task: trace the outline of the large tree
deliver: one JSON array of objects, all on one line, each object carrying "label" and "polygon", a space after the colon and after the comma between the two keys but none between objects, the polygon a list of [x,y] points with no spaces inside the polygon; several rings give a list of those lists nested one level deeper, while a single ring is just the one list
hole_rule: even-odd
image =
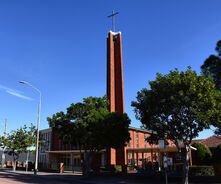
[{"label": "large tree", "polygon": [[2,148],[2,164],[1,162],[2,169],[5,165],[5,149],[7,148],[8,142],[7,135],[5,131],[3,136],[2,134],[0,137],[0,148]]},{"label": "large tree", "polygon": [[93,155],[103,149],[113,148],[117,148],[129,141],[130,137],[128,129],[129,128],[130,120],[126,114],[120,115],[116,113],[110,113],[108,109],[108,101],[106,97],[98,98],[94,97],[83,98],[83,102],[72,104],[67,108],[67,113],[62,112],[56,113],[52,117],[48,117],[48,121],[50,126],[59,129],[59,134],[64,143],[69,143],[77,146],[80,150],[84,150],[85,154],[84,162],[85,168],[85,174],[88,174],[91,168],[91,164],[93,157]]},{"label": "large tree", "polygon": [[5,139],[6,139],[6,143],[7,153],[13,157],[13,169],[15,172],[16,168],[16,163],[18,159],[20,154],[23,152],[27,152],[27,149],[30,147],[34,146],[35,142],[35,137],[36,131],[35,126],[31,124],[30,128],[25,125],[24,126],[12,131],[13,132],[9,133]]},{"label": "large tree", "polygon": [[136,114],[136,118],[140,120],[145,128],[157,133],[153,135],[159,139],[165,139],[173,141],[180,151],[180,141],[184,147],[184,151],[185,155],[184,160],[183,179],[183,183],[188,184],[189,159],[190,143],[201,131],[209,127],[211,124],[216,125],[221,123],[221,100],[221,95],[219,91],[215,90],[215,86],[213,80],[204,76],[198,76],[196,72],[189,68],[184,72],[179,72],[177,69],[166,75],[158,74],[157,73],[156,80],[149,82],[150,86],[150,89],[145,88],[137,93],[137,100],[132,103]]},{"label": "large tree", "polygon": [[217,43],[215,50],[216,50],[217,54],[218,55],[211,55],[206,59],[201,67],[203,74],[207,75],[211,75],[215,83],[217,88],[220,89],[221,89],[221,41],[220,39]]}]

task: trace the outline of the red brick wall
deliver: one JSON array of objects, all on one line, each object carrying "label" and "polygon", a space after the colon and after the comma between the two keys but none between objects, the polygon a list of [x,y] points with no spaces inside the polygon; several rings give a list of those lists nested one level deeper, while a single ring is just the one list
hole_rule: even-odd
[{"label": "red brick wall", "polygon": [[58,131],[60,131],[55,128],[52,129],[51,145],[51,151],[67,150],[74,150],[79,149],[74,146],[70,144],[64,144],[60,138],[59,140],[59,135]]},{"label": "red brick wall", "polygon": [[107,44],[107,95],[110,101],[110,112],[117,112],[121,114],[124,113],[124,91],[123,72],[122,51],[122,37],[120,32],[116,35],[110,32],[108,33]]},{"label": "red brick wall", "polygon": [[[130,135],[131,139],[130,141],[125,148],[125,153],[126,153],[126,150],[129,149],[134,149],[139,148],[137,149],[147,148],[151,148],[151,145],[145,141],[145,136],[148,137],[150,136],[150,134],[146,132],[140,130],[130,129]],[[149,162],[151,158],[151,154],[149,151],[148,153],[144,153],[144,158],[148,158]],[[142,159],[142,153],[138,153],[138,158],[138,159]],[[135,152],[134,155],[134,159],[137,160],[137,155]],[[130,154],[129,157],[129,159],[132,159],[132,154]],[[157,145],[152,145],[152,147],[157,147]],[[125,160],[127,156],[128,155],[125,154]],[[159,155],[154,153],[155,156]],[[139,160],[139,165],[141,165],[140,161]],[[156,161],[156,159],[153,159],[153,161]]]},{"label": "red brick wall", "polygon": [[[115,34],[111,32],[108,33],[107,44],[107,95],[109,99],[110,103],[110,107],[109,105],[110,112],[116,112],[120,114],[124,114],[124,92],[123,73],[122,52],[122,40],[121,33]],[[109,157],[110,164],[124,165],[125,163],[125,156],[124,147],[122,144],[122,147],[121,147],[115,151],[114,150],[110,150],[110,155],[108,156]]]}]

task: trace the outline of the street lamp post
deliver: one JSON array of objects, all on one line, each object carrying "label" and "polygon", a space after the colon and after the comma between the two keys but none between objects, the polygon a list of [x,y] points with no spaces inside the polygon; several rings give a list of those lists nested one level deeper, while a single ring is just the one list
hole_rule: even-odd
[{"label": "street lamp post", "polygon": [[39,140],[39,136],[40,120],[41,104],[41,91],[37,88],[31,84],[26,81],[19,81],[19,83],[27,85],[31,87],[39,93],[39,98],[38,111],[38,115],[37,128],[36,143],[36,150],[35,159],[35,163],[34,174],[37,175],[38,167],[38,154]]}]

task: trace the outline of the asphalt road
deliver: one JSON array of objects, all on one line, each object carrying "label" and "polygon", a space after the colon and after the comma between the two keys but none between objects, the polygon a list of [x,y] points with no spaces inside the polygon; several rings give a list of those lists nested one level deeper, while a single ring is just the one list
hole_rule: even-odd
[{"label": "asphalt road", "polygon": [[[39,172],[37,176],[32,174],[34,173],[32,172],[28,172],[28,173],[20,171],[14,172],[13,172],[9,170],[0,170],[0,184],[53,184],[161,184],[165,183],[163,179],[163,181],[159,178],[152,179],[136,177],[137,178],[120,177],[114,176],[116,177],[92,177],[86,178],[80,175],[78,175],[71,173],[57,174],[59,173],[49,173]],[[199,181],[203,181],[205,182],[199,182],[198,178],[196,183],[201,184],[208,183],[207,181],[201,180]],[[210,181],[209,183],[211,184],[220,184],[221,182],[214,182],[214,183]],[[170,184],[176,184],[176,182],[167,182]],[[195,183],[190,183],[193,184]]]},{"label": "asphalt road", "polygon": [[[37,184],[67,184],[71,183],[82,184],[82,183],[87,184],[87,182],[83,181],[81,181],[83,178],[79,176],[62,175],[54,174],[50,174],[40,173],[36,176],[31,173],[16,172],[8,171],[0,171],[0,184],[24,184],[28,183]],[[90,183],[89,181],[88,184]]]},{"label": "asphalt road", "polygon": [[139,184],[143,183],[148,184],[155,184],[155,182],[151,181],[150,182],[144,181],[146,182],[142,181],[131,180],[115,177],[99,177],[85,178],[81,176],[77,175],[69,174],[65,174],[59,175],[61,174],[45,173],[39,173],[36,177],[33,173],[17,172],[7,171],[9,170],[5,171],[0,171],[0,184],[25,184],[29,183],[34,184]]}]

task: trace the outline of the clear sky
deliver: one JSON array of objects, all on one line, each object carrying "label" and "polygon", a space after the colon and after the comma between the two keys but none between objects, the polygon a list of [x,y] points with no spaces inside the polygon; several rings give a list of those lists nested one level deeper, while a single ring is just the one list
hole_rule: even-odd
[{"label": "clear sky", "polygon": [[[94,96],[103,96],[106,92],[106,36],[111,27],[111,20],[107,18],[113,9],[120,12],[116,19],[116,31],[121,31],[123,39],[123,55],[125,90],[125,108],[132,121],[131,125],[137,127],[141,125],[135,118],[131,103],[135,98],[137,91],[145,87],[149,87],[148,81],[154,79],[157,71],[164,74],[175,68],[184,70],[190,65],[195,71],[200,72],[200,66],[209,55],[214,53],[215,44],[221,37],[221,0],[187,0],[183,1],[171,0],[59,0],[1,0],[0,5],[0,62],[1,66],[0,77],[0,133],[3,129],[3,119],[8,118],[8,131],[24,125],[37,122],[37,112],[38,94],[29,87],[18,83],[19,80],[27,80],[42,91],[42,108],[41,129],[49,127],[46,118],[59,111],[64,111],[72,103],[81,101],[83,97]],[[211,132],[207,131],[200,134],[200,138],[209,136]]]}]

